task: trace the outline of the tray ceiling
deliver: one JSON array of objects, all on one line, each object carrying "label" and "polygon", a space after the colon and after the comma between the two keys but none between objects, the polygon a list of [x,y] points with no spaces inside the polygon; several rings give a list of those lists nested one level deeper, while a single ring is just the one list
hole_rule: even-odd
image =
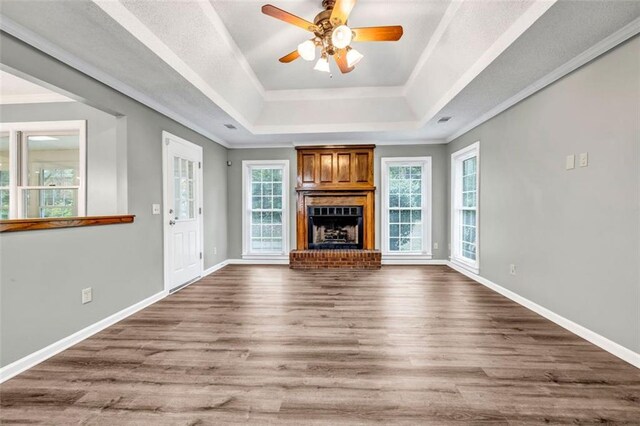
[{"label": "tray ceiling", "polygon": [[[373,43],[357,48],[367,55],[357,70],[345,76],[337,73],[331,78],[312,70],[312,64],[302,61],[284,66],[276,60],[305,39],[305,32],[260,14],[261,1],[172,0],[159,2],[150,0],[79,0],[71,2],[44,2],[28,0],[3,0],[0,23],[2,29],[228,147],[279,146],[320,142],[441,143],[507,107],[640,31],[640,2],[634,1],[461,1],[388,1],[360,0],[350,21],[355,25],[404,25],[405,35],[400,43]],[[318,0],[280,1],[271,2],[309,19],[320,9]],[[436,124],[441,115],[453,116],[447,124]],[[223,127],[234,123],[237,131]]]}]

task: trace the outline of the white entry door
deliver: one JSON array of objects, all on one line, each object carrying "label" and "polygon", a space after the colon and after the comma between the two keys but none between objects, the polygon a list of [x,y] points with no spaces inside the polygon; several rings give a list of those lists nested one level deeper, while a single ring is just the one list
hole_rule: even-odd
[{"label": "white entry door", "polygon": [[169,291],[174,290],[200,277],[203,271],[202,248],[202,149],[203,148],[163,131],[164,190],[165,289]]}]

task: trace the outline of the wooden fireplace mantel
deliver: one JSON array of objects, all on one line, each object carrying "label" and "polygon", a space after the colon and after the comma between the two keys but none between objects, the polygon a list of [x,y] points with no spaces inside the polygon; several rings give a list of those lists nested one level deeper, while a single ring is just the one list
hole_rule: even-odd
[{"label": "wooden fireplace mantel", "polygon": [[363,250],[373,250],[375,246],[375,189],[373,176],[374,156],[375,145],[355,145],[353,146],[324,146],[298,147],[297,188],[297,250],[308,250],[307,229],[308,225],[307,208],[314,205],[339,206],[362,206],[364,223],[363,230]]}]

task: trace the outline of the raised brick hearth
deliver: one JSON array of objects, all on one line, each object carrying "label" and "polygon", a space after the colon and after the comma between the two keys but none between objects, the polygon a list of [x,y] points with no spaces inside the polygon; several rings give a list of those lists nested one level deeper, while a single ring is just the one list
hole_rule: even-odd
[{"label": "raised brick hearth", "polygon": [[297,269],[381,269],[381,252],[377,250],[295,250],[290,253],[290,269]]}]

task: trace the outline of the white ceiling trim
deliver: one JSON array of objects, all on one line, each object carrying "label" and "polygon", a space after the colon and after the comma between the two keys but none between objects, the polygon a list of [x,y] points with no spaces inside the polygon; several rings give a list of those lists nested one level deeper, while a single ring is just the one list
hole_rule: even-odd
[{"label": "white ceiling trim", "polygon": [[265,92],[265,101],[283,101],[316,100],[331,100],[354,99],[383,98],[400,97],[404,97],[404,86],[393,86],[389,87],[363,87],[345,88],[319,89],[289,90],[270,90]]},{"label": "white ceiling trim", "polygon": [[[223,139],[215,135],[169,108],[155,101],[128,85],[91,65],[72,54],[52,43],[48,40],[38,35],[16,23],[10,19],[0,14],[0,29],[77,70],[126,95],[154,110],[193,130],[225,147],[229,148],[229,144]],[[81,102],[86,102],[86,100],[78,100]]]},{"label": "white ceiling trim", "polygon": [[525,99],[579,68],[634,36],[640,34],[640,17],[585,51],[581,54],[564,64],[518,93],[487,112],[480,117],[446,138],[446,143],[449,143]]},{"label": "white ceiling trim", "polygon": [[119,1],[105,0],[93,0],[93,2],[142,43],[154,52],[159,57],[221,108],[226,112],[235,120],[249,130],[252,126],[245,116],[241,113],[213,88],[178,56],[147,27]]},{"label": "white ceiling trim", "polygon": [[443,35],[449,26],[460,7],[465,0],[456,0],[449,5],[446,11],[434,33],[422,54],[421,55],[415,67],[403,88],[402,94],[406,96],[410,87],[412,87],[433,52],[440,41]]},{"label": "white ceiling trim", "polygon": [[251,132],[257,135],[282,134],[316,133],[362,132],[395,131],[418,129],[418,121],[403,121],[397,122],[376,123],[369,122],[334,124],[336,123],[320,124],[280,125],[262,125],[254,126]]},{"label": "white ceiling trim", "polygon": [[55,93],[46,94],[42,93],[43,94],[33,94],[11,95],[0,95],[0,104],[6,105],[13,104],[24,104],[47,103],[70,102],[74,102],[74,100],[67,97],[63,95]]},{"label": "white ceiling trim", "polygon": [[444,144],[447,142],[443,139],[428,139],[424,140],[395,140],[391,141],[385,140],[348,140],[344,141],[334,140],[323,140],[300,142],[293,142],[262,144],[249,143],[247,144],[234,144],[230,149],[239,149],[292,148],[303,146],[338,145],[356,145],[373,144],[377,146],[391,146],[424,145],[431,145]]},{"label": "white ceiling trim", "polygon": [[426,112],[418,123],[418,128],[423,127],[475,78],[501,54],[554,4],[558,0],[540,0],[533,3],[526,12],[521,15],[480,57],[436,103]]},{"label": "white ceiling trim", "polygon": [[[536,0],[480,58],[446,93],[440,100],[427,111],[415,111],[409,102],[406,118],[395,122],[383,122],[373,119],[367,122],[360,121],[340,124],[323,124],[287,125],[277,124],[269,125],[257,124],[236,108],[178,56],[128,9],[120,1],[106,0],[93,0],[94,3],[187,80],[250,132],[257,135],[304,133],[325,133],[342,132],[414,130],[424,126],[456,95],[534,22],[554,4],[556,0]],[[280,99],[287,101],[311,101],[357,99],[365,103],[370,99],[371,88],[353,89],[329,92],[316,90],[282,91],[263,91],[263,97],[258,92],[256,101],[267,102],[265,96],[270,96],[271,100]],[[439,36],[436,41],[427,45],[427,53],[422,55],[427,60],[430,55],[463,2],[458,0],[448,7],[445,13],[447,21],[438,25]],[[221,19],[213,7],[202,6],[220,34],[220,27],[225,28]],[[242,63],[249,64],[232,40],[226,40],[237,57],[243,57]],[[390,99],[399,88],[390,88],[382,91],[386,95],[377,99]],[[411,92],[412,87],[405,87],[401,90],[403,94]],[[224,37],[231,37],[226,29],[222,33]],[[363,93],[368,96],[362,98],[355,96]],[[204,0],[198,0],[202,5]],[[296,92],[299,96],[295,98]]]}]

